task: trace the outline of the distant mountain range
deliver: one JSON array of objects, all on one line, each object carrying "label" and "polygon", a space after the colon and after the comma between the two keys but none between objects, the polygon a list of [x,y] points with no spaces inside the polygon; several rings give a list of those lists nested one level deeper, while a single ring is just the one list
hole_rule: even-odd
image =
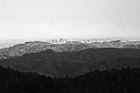
[{"label": "distant mountain range", "polygon": [[114,40],[116,41],[102,42],[94,42],[86,43],[78,41],[68,41],[64,43],[60,44],[55,44],[48,42],[35,41],[33,42],[26,42],[23,44],[18,44],[11,47],[7,48],[0,49],[0,64],[4,66],[4,67],[8,67],[8,66],[14,69],[27,72],[37,72],[40,74],[59,77],[60,76],[67,76],[67,75],[71,76],[75,76],[98,69],[103,70],[103,69],[120,68],[129,66],[134,67],[140,67],[140,41],[135,41],[123,42],[119,40]]},{"label": "distant mountain range", "polygon": [[128,48],[139,49],[140,47],[140,41],[135,41],[123,42],[119,40],[115,40],[117,41],[103,42],[95,42],[87,43],[83,43],[79,41],[68,41],[64,43],[60,44],[55,44],[47,42],[36,41],[32,42],[26,42],[23,44],[18,44],[11,47],[7,48],[0,49],[0,59],[4,59],[18,56],[21,56],[27,53],[36,53],[42,51],[44,51],[48,49],[51,49],[56,52],[63,52],[68,51],[66,52],[78,51],[90,48]]}]

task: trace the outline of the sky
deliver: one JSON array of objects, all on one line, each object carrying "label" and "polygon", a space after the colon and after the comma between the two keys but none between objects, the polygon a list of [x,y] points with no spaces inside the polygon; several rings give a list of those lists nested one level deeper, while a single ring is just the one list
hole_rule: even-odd
[{"label": "sky", "polygon": [[15,39],[41,39],[62,38],[140,38],[140,0],[0,0],[0,40]]}]

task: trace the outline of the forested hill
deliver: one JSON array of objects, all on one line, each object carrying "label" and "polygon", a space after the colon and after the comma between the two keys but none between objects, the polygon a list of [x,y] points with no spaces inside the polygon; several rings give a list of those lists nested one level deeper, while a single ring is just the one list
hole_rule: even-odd
[{"label": "forested hill", "polygon": [[48,76],[54,76],[58,77],[65,76],[75,76],[86,73],[92,71],[93,71],[96,69],[101,69],[99,70],[114,68],[120,68],[129,66],[132,67],[140,67],[140,50],[136,49],[125,49],[109,48],[91,49],[93,48],[89,49],[87,49],[79,51],[71,52],[56,52],[52,50],[48,50],[36,53],[32,53],[26,54],[20,57],[11,58],[11,59],[0,60],[0,65],[1,63],[4,67],[8,67],[22,71],[29,72],[35,72]]},{"label": "forested hill", "polygon": [[38,75],[34,73],[25,73],[17,71],[12,70],[9,68],[3,68],[1,65],[0,67],[0,93],[140,93],[140,68],[132,68],[128,67],[124,69],[119,69],[121,70],[111,69],[110,71],[106,70],[101,71],[99,70],[95,70],[94,72],[86,73],[85,75],[81,75],[77,77],[73,78],[68,77],[62,78],[54,78]]},{"label": "forested hill", "polygon": [[20,72],[16,70],[13,70],[8,67],[9,68],[3,68],[1,65],[0,68],[0,93],[8,93],[6,92],[11,93],[13,92],[10,92],[13,88],[15,86],[18,84],[23,82],[27,80],[32,80],[38,77],[41,77],[37,74],[35,73],[31,73],[27,72],[29,73]]}]

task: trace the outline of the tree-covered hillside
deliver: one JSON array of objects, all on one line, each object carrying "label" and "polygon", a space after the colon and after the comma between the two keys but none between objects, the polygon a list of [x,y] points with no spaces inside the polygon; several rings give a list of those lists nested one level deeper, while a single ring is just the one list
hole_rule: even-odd
[{"label": "tree-covered hillside", "polygon": [[6,68],[0,67],[0,93],[139,93],[140,91],[140,69],[138,68],[132,68],[128,67],[124,69],[123,67],[120,71],[119,69],[117,70],[112,68],[109,72],[109,70],[98,71],[100,70],[95,70],[94,72],[86,73],[85,75],[81,75],[73,78],[72,77],[54,78],[44,76],[35,74],[36,73],[25,73],[17,71],[11,70],[10,68]]},{"label": "tree-covered hillside", "polygon": [[98,69],[102,70],[107,69],[115,68],[119,69],[124,68],[128,66],[133,67],[140,67],[140,50],[136,49],[125,49],[107,48],[103,48],[101,49],[88,49],[79,51],[71,52],[56,52],[52,50],[48,50],[36,53],[34,53],[26,54],[20,57],[10,58],[11,59],[0,60],[0,65],[1,63],[4,67],[8,67],[8,66],[13,69],[16,69],[21,71],[30,72],[35,72],[48,76],[53,76],[58,77],[70,75],[68,76],[75,76],[83,74]]}]

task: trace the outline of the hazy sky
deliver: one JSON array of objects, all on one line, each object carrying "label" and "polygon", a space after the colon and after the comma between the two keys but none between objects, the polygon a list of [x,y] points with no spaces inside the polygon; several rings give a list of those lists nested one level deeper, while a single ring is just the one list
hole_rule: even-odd
[{"label": "hazy sky", "polygon": [[0,0],[0,40],[3,39],[30,39],[61,38],[115,38],[139,38],[140,36],[140,0]]}]

